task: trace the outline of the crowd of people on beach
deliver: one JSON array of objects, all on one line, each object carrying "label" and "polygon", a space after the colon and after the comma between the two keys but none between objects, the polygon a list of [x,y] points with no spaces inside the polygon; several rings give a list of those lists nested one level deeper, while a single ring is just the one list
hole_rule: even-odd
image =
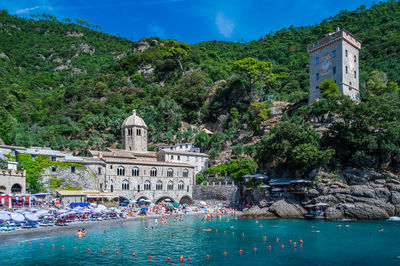
[{"label": "crowd of people on beach", "polygon": [[[67,226],[71,224],[77,224],[86,222],[121,219],[126,219],[149,216],[150,217],[161,218],[160,223],[169,223],[167,215],[172,215],[179,218],[173,219],[183,219],[183,215],[189,214],[208,213],[213,213],[217,212],[222,214],[230,212],[230,209],[214,205],[212,206],[204,202],[197,204],[175,204],[173,207],[170,203],[162,202],[156,205],[144,202],[140,202],[123,207],[115,208],[108,208],[100,204],[95,207],[89,206],[74,206],[59,208],[52,207],[41,209],[34,208],[28,209],[14,209],[0,210],[0,231],[12,231],[22,229],[28,229],[41,227],[62,226]],[[85,235],[85,232],[82,230],[78,232],[80,236]]]}]

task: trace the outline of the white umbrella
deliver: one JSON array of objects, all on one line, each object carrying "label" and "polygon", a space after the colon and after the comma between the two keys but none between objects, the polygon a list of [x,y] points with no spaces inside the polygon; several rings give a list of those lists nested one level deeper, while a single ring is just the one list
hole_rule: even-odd
[{"label": "white umbrella", "polygon": [[97,207],[97,209],[107,209],[107,207],[103,205],[99,204]]},{"label": "white umbrella", "polygon": [[37,215],[33,214],[25,214],[25,216],[26,220],[33,221],[35,222],[39,220],[39,217]]},{"label": "white umbrella", "polygon": [[25,218],[22,214],[18,213],[12,213],[11,215],[11,219],[17,222],[22,222],[26,219]]},{"label": "white umbrella", "polygon": [[9,215],[4,213],[0,213],[0,221],[7,221],[11,219]]}]

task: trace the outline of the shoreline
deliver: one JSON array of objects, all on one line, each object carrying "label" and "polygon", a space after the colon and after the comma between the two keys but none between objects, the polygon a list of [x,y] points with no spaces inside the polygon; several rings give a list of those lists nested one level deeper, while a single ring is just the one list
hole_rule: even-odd
[{"label": "shoreline", "polygon": [[[89,228],[109,226],[109,225],[124,224],[143,220],[158,219],[163,215],[159,214],[161,215],[146,216],[122,218],[113,220],[95,221],[90,221],[73,223],[66,226],[60,226],[42,227],[27,229],[21,229],[13,231],[0,232],[0,244],[28,241],[30,239],[36,239],[60,236],[56,233],[72,231],[75,233],[78,229],[84,228],[88,229]],[[201,216],[209,213],[188,213],[183,216]],[[180,214],[164,214],[165,217],[172,217],[182,215]]]}]

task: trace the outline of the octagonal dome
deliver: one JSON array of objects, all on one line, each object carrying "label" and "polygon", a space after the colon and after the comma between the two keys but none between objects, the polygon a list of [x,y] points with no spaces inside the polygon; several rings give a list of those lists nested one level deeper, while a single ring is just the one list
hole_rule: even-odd
[{"label": "octagonal dome", "polygon": [[142,127],[146,129],[147,129],[147,125],[146,124],[142,118],[136,115],[136,110],[133,110],[132,115],[126,118],[122,124],[122,127]]}]

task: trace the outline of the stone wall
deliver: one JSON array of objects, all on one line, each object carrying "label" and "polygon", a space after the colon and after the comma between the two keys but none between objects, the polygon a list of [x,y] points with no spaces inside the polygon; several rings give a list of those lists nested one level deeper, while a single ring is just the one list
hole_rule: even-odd
[{"label": "stone wall", "polygon": [[200,185],[196,185],[194,189],[194,191],[193,196],[195,200],[215,200],[233,202],[237,200],[238,200],[238,190],[237,186],[233,185],[218,185],[214,186],[210,185],[208,186]]}]

